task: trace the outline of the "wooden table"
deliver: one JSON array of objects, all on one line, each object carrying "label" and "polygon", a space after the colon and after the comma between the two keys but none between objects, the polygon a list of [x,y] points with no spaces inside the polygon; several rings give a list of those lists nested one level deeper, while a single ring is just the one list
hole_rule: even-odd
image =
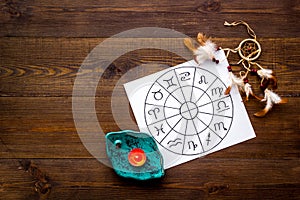
[{"label": "wooden table", "polygon": [[[1,0],[0,25],[0,142],[0,199],[39,199],[39,195],[35,190],[39,185],[51,184],[51,191],[48,199],[240,199],[300,199],[300,163],[299,158],[300,146],[299,115],[300,73],[299,56],[300,4],[299,0],[233,1],[212,0],[202,1],[143,1],[67,1],[33,1]],[[231,21],[246,20],[255,31],[264,51],[258,61],[262,65],[276,72],[279,86],[277,92],[288,99],[288,104],[277,106],[264,118],[256,118],[252,115],[265,105],[251,98],[245,105],[257,136],[256,138],[165,171],[167,175],[161,180],[141,183],[120,178],[109,168],[99,162],[88,152],[77,134],[72,113],[72,92],[76,75],[82,63],[91,50],[107,38],[126,30],[145,27],[160,27],[175,30],[194,38],[199,31],[213,37],[217,44],[223,47],[236,47],[241,40],[248,37],[244,27],[223,27],[224,20]],[[156,67],[130,75],[128,71],[143,64],[155,63],[173,66],[186,61],[180,56],[162,49],[140,49],[124,54],[113,61],[103,73],[95,93],[96,111],[100,124],[104,132],[120,130],[112,114],[111,99],[115,86],[125,73],[131,79],[157,71]],[[115,93],[124,103],[118,105],[129,108],[129,103],[122,88]],[[259,93],[258,80],[252,79],[253,87]],[[161,37],[161,42],[173,39]],[[29,172],[20,169],[27,165]],[[129,128],[137,130],[136,124]],[[187,52],[183,45],[179,47]],[[233,62],[238,57],[231,57]],[[125,120],[119,123],[127,124]]]}]

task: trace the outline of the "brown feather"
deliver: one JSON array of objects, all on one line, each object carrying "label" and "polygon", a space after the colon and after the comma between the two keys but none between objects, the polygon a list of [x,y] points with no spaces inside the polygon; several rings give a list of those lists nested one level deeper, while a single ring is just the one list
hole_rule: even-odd
[{"label": "brown feather", "polygon": [[193,44],[191,39],[189,38],[185,38],[184,41],[185,46],[191,51],[193,52],[197,50],[196,49]]},{"label": "brown feather", "polygon": [[225,91],[224,94],[227,95],[229,94],[231,90],[231,86],[228,86]]},{"label": "brown feather", "polygon": [[197,40],[201,46],[204,46],[206,42],[209,38],[208,38],[202,33],[198,33],[197,38]]},{"label": "brown feather", "polygon": [[256,99],[260,101],[264,98],[259,97],[253,93],[252,96],[256,98]]},{"label": "brown feather", "polygon": [[255,113],[254,116],[259,117],[264,117],[267,113],[269,110],[266,108],[264,108],[264,109],[260,111]]},{"label": "brown feather", "polygon": [[194,55],[193,58],[196,63],[199,64],[197,60],[197,56]]},{"label": "brown feather", "polygon": [[288,102],[288,99],[286,98],[281,98],[281,102],[280,100],[279,104],[284,104]]},{"label": "brown feather", "polygon": [[246,102],[249,101],[249,97],[247,95],[245,99]]}]

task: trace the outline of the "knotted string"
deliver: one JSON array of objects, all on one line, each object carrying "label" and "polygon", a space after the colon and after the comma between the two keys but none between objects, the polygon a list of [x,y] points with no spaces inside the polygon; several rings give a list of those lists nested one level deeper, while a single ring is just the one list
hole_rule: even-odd
[{"label": "knotted string", "polygon": [[241,24],[246,26],[248,34],[254,38],[256,41],[256,35],[252,28],[245,22],[241,20],[240,21],[229,23],[226,21],[224,23],[225,26],[236,26]]},{"label": "knotted string", "polygon": [[[259,46],[260,46],[256,39],[256,35],[253,29],[244,21],[240,20],[241,21],[237,21],[230,23],[229,24],[226,20],[224,23],[225,26],[235,26],[242,25],[246,26],[248,34],[252,37],[254,38],[252,39],[246,39],[242,41],[238,47],[234,49],[226,48],[225,47],[224,51],[227,51],[226,56],[228,58],[230,52],[237,53],[237,51],[242,58],[242,59],[236,63],[238,64],[242,63],[244,68],[248,70],[249,72],[250,66],[246,67],[244,64],[244,61],[247,61],[249,66],[249,63],[253,60],[252,56],[256,54],[260,54],[261,52],[261,48]],[[243,55],[243,53],[241,52],[244,48],[243,49],[242,44],[247,43],[249,40],[257,44],[258,46],[259,48],[252,52],[248,55]]]}]

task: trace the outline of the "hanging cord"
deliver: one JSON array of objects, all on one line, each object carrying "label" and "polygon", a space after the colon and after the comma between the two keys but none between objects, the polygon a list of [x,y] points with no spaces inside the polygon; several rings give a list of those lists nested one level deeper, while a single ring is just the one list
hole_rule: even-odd
[{"label": "hanging cord", "polygon": [[248,75],[249,71],[244,72],[246,71],[240,71],[239,74],[241,79],[245,79]]},{"label": "hanging cord", "polygon": [[[224,23],[225,26],[235,26],[242,25],[246,26],[248,34],[252,37],[254,38],[252,39],[245,39],[241,42],[237,48],[233,49],[227,48],[223,50],[228,52],[226,54],[227,59],[230,53],[231,52],[235,53],[239,53],[239,54],[242,59],[237,62],[237,64],[242,64],[243,67],[248,71],[250,71],[252,65],[257,63],[251,61],[256,60],[261,53],[261,50],[260,45],[257,41],[256,39],[256,35],[253,29],[244,21],[240,20],[241,21],[234,21],[236,22],[228,23],[226,20]],[[256,45],[251,48],[255,47],[257,44],[258,49],[254,48],[253,50],[255,51],[249,53],[248,55],[244,55],[244,53],[242,52],[244,48],[250,48],[242,45],[244,45],[248,43],[248,42],[253,43]],[[245,64],[245,60],[247,62],[248,66],[248,68]],[[260,66],[259,66],[260,68],[262,67]]]},{"label": "hanging cord", "polygon": [[[251,71],[251,67],[250,63],[248,63],[248,67],[247,67],[244,62],[245,61],[241,62],[243,66],[247,71],[248,72]],[[247,73],[247,74],[248,74],[249,73]]]},{"label": "hanging cord", "polygon": [[224,23],[225,26],[236,26],[241,24],[246,26],[248,34],[254,38],[256,41],[256,35],[252,28],[248,25],[249,24],[241,20],[240,21],[229,23],[226,21]]}]

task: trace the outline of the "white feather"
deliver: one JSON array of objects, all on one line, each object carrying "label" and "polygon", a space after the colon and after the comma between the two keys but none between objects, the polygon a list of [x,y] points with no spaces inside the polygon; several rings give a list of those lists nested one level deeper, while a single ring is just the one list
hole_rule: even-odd
[{"label": "white feather", "polygon": [[230,70],[229,75],[229,84],[225,92],[225,94],[229,94],[231,90],[232,86],[232,85],[236,85],[240,88],[243,88],[244,84],[244,83],[243,79],[236,77]]},{"label": "white feather", "polygon": [[214,57],[214,53],[216,49],[216,45],[212,42],[209,40],[207,40],[204,46],[199,46],[194,52],[195,58],[198,63],[201,64],[205,61]]},{"label": "white feather", "polygon": [[268,89],[265,90],[265,95],[267,95],[267,96],[271,101],[272,103],[277,104],[281,102],[281,100],[280,96],[275,93],[272,91]]},{"label": "white feather", "polygon": [[250,94],[253,95],[253,92],[250,84],[249,83],[245,83],[244,86],[244,88],[243,88],[246,94],[247,98],[248,98]]},{"label": "white feather", "polygon": [[257,71],[257,74],[262,78],[267,78],[268,79],[272,77],[272,75],[273,71],[270,69],[261,69]]},{"label": "white feather", "polygon": [[213,55],[217,48],[216,44],[211,41],[212,40],[208,40],[205,42],[205,46],[204,47],[207,52],[211,53],[211,55]]},{"label": "white feather", "polygon": [[268,112],[273,106],[273,104],[271,98],[268,98],[267,101],[265,108]]},{"label": "white feather", "polygon": [[243,79],[239,78],[236,76],[231,72],[229,74],[229,79],[231,83],[230,85],[233,85],[234,84],[240,87],[243,87],[244,86],[244,82]]},{"label": "white feather", "polygon": [[261,111],[257,113],[255,113],[255,116],[260,117],[262,117],[266,115],[273,106],[274,104],[285,103],[286,103],[286,100],[284,101],[280,98],[281,97],[272,91],[268,89],[265,89],[264,93],[265,93],[264,97],[265,98],[260,101],[266,101],[266,105],[264,109]]},{"label": "white feather", "polygon": [[265,89],[264,93],[265,93],[264,99],[261,101],[266,101],[266,105],[265,109],[269,111],[273,106],[275,104],[277,104],[281,102],[281,100],[280,96],[275,93],[272,91],[268,89]]}]

